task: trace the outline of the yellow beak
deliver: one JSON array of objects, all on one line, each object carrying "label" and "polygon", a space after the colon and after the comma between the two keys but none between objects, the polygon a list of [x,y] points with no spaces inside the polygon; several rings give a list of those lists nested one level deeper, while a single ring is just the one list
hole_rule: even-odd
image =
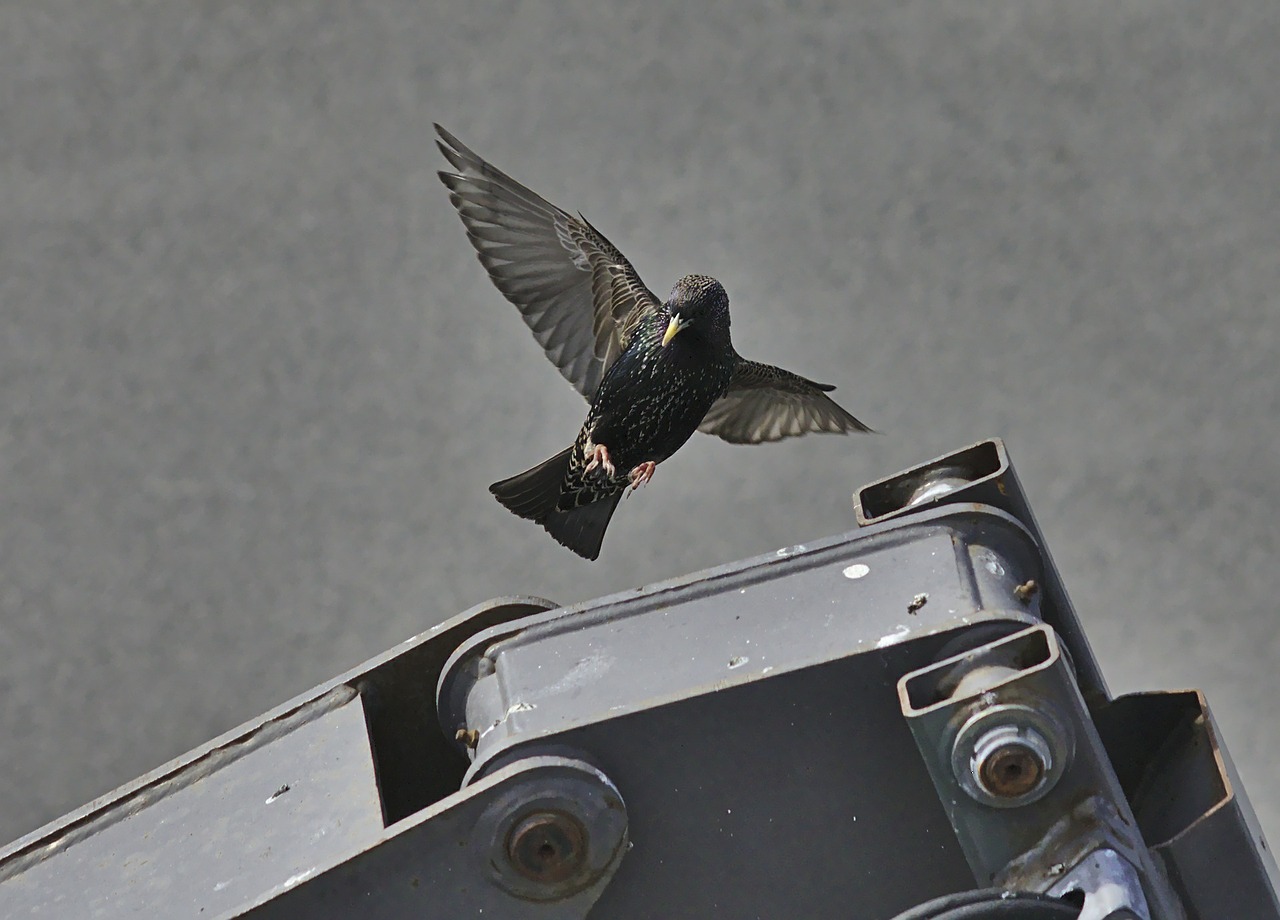
[{"label": "yellow beak", "polygon": [[673,316],[670,321],[662,339],[661,345],[664,347],[680,332],[684,325],[678,316]]}]

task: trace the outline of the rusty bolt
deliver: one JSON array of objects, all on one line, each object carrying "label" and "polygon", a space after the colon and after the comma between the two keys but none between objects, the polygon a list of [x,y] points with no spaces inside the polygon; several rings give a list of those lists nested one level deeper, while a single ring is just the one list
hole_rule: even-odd
[{"label": "rusty bolt", "polygon": [[1052,791],[1070,766],[1074,753],[1073,734],[1049,700],[997,701],[991,692],[992,699],[983,699],[967,710],[968,718],[960,725],[950,743],[950,764],[955,781],[974,801],[994,808],[1019,808],[1039,800]]},{"label": "rusty bolt", "polygon": [[1015,798],[1025,795],[1035,789],[1044,773],[1045,764],[1030,747],[1014,743],[1003,746],[991,753],[980,765],[979,780],[988,791],[1002,798]]},{"label": "rusty bolt", "polygon": [[981,790],[995,799],[1014,803],[1041,792],[1053,761],[1049,744],[1036,728],[1025,725],[1004,724],[990,729],[974,743],[971,764],[972,776]]},{"label": "rusty bolt", "polygon": [[511,865],[523,876],[533,881],[548,885],[564,882],[582,870],[587,861],[587,833],[581,822],[573,816],[559,811],[541,811],[528,815],[513,827],[507,839],[506,850]]}]

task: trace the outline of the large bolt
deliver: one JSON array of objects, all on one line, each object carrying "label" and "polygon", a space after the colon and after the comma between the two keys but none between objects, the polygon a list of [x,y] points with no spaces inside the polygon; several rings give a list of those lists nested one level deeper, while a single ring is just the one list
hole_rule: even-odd
[{"label": "large bolt", "polygon": [[977,779],[987,791],[1002,798],[1015,798],[1023,796],[1034,790],[1045,772],[1045,764],[1031,746],[1011,742],[998,748],[980,764]]},{"label": "large bolt", "polygon": [[971,777],[982,791],[996,799],[1013,805],[1033,800],[1046,791],[1045,782],[1053,766],[1053,756],[1048,742],[1036,728],[1028,725],[1003,724],[993,727],[984,733],[975,741],[970,762]]},{"label": "large bolt", "polygon": [[561,811],[540,811],[527,816],[515,824],[508,837],[506,845],[507,856],[512,866],[522,875],[532,881],[549,885],[564,882],[583,869],[587,859],[587,833],[583,825],[576,817]]},{"label": "large bolt", "polygon": [[951,744],[951,767],[956,780],[969,796],[979,803],[998,808],[1021,807],[1037,801],[1050,792],[1061,778],[1072,760],[1074,746],[1071,734],[1049,705],[1043,702],[1035,708],[1019,702],[997,704],[974,713],[961,726]]},{"label": "large bolt", "polygon": [[520,900],[544,903],[563,901],[606,884],[626,850],[628,816],[620,794],[606,775],[584,761],[556,754],[526,753],[515,761],[484,776],[471,788],[492,799],[480,815],[469,838],[475,861],[472,867],[500,889]]}]

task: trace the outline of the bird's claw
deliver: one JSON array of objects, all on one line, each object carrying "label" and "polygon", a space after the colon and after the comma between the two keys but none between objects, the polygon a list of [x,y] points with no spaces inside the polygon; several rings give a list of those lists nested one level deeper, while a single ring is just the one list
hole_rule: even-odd
[{"label": "bird's claw", "polygon": [[645,461],[634,468],[629,475],[631,491],[635,491],[641,486],[646,484],[652,480],[657,464],[653,461]]},{"label": "bird's claw", "polygon": [[602,467],[609,477],[613,477],[616,472],[614,465],[611,460],[607,447],[601,444],[594,444],[589,452],[590,460],[583,471],[584,475],[589,474],[598,467]]}]

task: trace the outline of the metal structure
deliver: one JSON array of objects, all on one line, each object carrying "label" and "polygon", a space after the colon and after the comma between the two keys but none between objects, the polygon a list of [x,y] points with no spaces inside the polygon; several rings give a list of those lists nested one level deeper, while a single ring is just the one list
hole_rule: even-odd
[{"label": "metal structure", "polygon": [[15,843],[0,853],[0,917],[404,918],[849,918],[887,920],[934,896],[987,886],[1063,897],[1083,920],[1280,920],[1276,869],[1203,697],[1194,691],[1110,697],[1000,441],[991,439],[858,490],[854,532],[566,609],[534,598],[507,598],[474,608]]}]

